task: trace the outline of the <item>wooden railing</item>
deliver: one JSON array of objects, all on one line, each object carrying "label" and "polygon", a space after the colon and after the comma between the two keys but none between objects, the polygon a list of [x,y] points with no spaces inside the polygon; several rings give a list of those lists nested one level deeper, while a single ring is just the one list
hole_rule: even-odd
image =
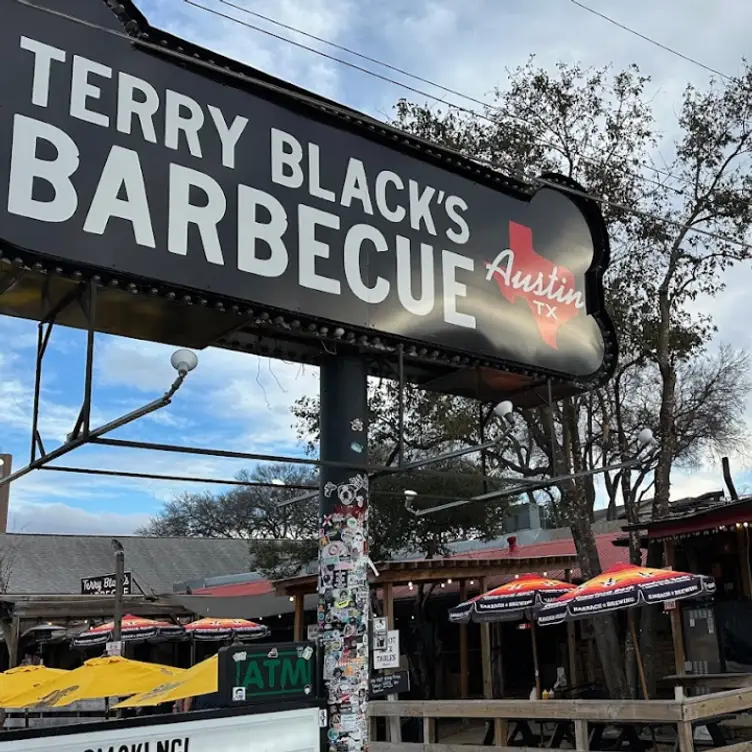
[{"label": "wooden railing", "polygon": [[[494,752],[534,752],[526,747],[508,747],[498,741],[507,739],[508,725],[517,721],[570,721],[574,724],[575,752],[586,752],[590,747],[590,724],[644,724],[653,728],[664,725],[675,728],[680,752],[694,752],[693,727],[719,718],[752,710],[752,687],[677,700],[550,700],[544,701],[512,700],[430,701],[375,701],[368,704],[373,738],[376,718],[420,718],[423,722],[423,743],[406,743],[394,738],[390,741],[371,741],[370,752]],[[436,719],[480,719],[494,721],[496,746],[436,743]],[[712,752],[752,752],[752,741],[715,748]]]}]

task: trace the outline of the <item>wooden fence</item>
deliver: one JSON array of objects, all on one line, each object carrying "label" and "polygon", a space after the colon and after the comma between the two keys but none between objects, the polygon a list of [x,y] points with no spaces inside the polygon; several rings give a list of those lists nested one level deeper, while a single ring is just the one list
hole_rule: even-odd
[{"label": "wooden fence", "polygon": [[[375,719],[420,718],[423,723],[423,743],[406,743],[394,738],[390,741],[371,741],[370,752],[488,752],[495,749],[505,752],[533,752],[533,748],[504,746],[498,740],[506,740],[508,724],[522,720],[553,722],[570,721],[574,724],[575,752],[585,752],[590,749],[590,724],[643,724],[654,729],[659,726],[674,727],[676,731],[679,752],[694,752],[693,728],[752,710],[752,687],[675,700],[633,700],[629,701],[603,700],[550,700],[546,701],[512,700],[428,701],[375,701],[368,704],[373,738]],[[496,746],[436,743],[436,719],[480,719],[494,722]],[[715,748],[709,752],[752,752],[752,741]],[[392,729],[400,726],[392,722]]]}]

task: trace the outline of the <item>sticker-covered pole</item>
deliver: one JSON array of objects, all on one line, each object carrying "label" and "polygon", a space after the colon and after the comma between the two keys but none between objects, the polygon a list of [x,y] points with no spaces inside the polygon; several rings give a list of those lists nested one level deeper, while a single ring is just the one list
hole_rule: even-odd
[{"label": "sticker-covered pole", "polygon": [[368,650],[370,606],[368,579],[368,477],[366,471],[357,468],[367,463],[367,372],[365,359],[355,356],[330,356],[322,363],[320,374],[320,443],[322,460],[351,463],[355,469],[322,465],[320,480],[319,599],[318,622],[321,636],[324,690],[328,708],[327,748],[329,752],[361,752],[366,748],[368,739],[367,705],[369,674]]}]

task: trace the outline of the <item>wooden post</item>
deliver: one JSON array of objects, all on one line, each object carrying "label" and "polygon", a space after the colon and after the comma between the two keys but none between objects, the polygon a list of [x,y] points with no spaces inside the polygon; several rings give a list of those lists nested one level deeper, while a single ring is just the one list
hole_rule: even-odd
[{"label": "wooden post", "polygon": [[644,700],[650,700],[649,696],[639,642],[634,620],[632,609],[627,609],[627,617],[634,648],[640,682]]},{"label": "wooden post", "polygon": [[304,594],[296,594],[294,597],[294,642],[301,642],[305,639],[304,632]]},{"label": "wooden post", "polygon": [[7,646],[9,654],[9,669],[17,667],[19,664],[19,652],[21,632],[21,627],[20,616],[14,615],[11,622],[11,631],[10,629],[11,638],[10,642]]},{"label": "wooden post", "polygon": [[[493,672],[491,650],[490,624],[488,622],[480,624],[481,638],[481,652],[483,687],[483,695],[484,699],[493,699]],[[497,718],[493,720],[494,726],[494,737],[496,746],[506,746],[507,734],[507,725],[505,719]],[[487,581],[485,577],[479,579],[480,590],[481,594],[487,591]]]},{"label": "wooden post", "polygon": [[430,744],[434,744],[436,740],[434,730],[434,719],[427,717],[423,717],[423,744],[426,745]]},{"label": "wooden post", "polygon": [[689,721],[680,721],[677,725],[679,748],[679,752],[694,752],[694,744],[692,723]]},{"label": "wooden post", "polygon": [[742,586],[742,592],[745,599],[748,600],[752,599],[752,585],[749,556],[749,536],[747,527],[737,530],[737,544],[740,573],[740,579]]},{"label": "wooden post", "polygon": [[[570,687],[574,687],[578,685],[577,657],[576,650],[576,624],[572,621],[566,621],[567,641],[567,649],[569,668],[568,682]],[[565,582],[571,582],[571,570],[567,569],[565,572]]]},{"label": "wooden post", "polygon": [[[383,607],[384,616],[386,617],[388,630],[393,630],[395,625],[394,612],[393,587],[391,583],[384,583],[382,591]],[[393,744],[401,742],[401,718],[393,716],[389,718],[388,731],[389,736],[388,740]],[[387,701],[398,701],[398,694],[387,695]],[[391,674],[391,671],[386,672]]]},{"label": "wooden post", "polygon": [[532,651],[534,667],[534,676],[537,700],[542,698],[542,693],[540,673],[537,640],[535,619],[531,619],[531,635]]},{"label": "wooden post", "polygon": [[579,752],[587,752],[589,749],[589,739],[588,722],[585,720],[574,720],[575,734],[575,749]]},{"label": "wooden post", "polygon": [[[490,624],[486,622],[480,625],[481,637],[481,653],[482,667],[483,695],[484,699],[493,699],[493,683],[491,657]],[[486,588],[486,577],[480,579],[481,592],[485,592]]]},{"label": "wooden post", "polygon": [[[468,699],[469,695],[469,678],[468,655],[468,625],[463,623],[460,627],[460,640],[459,644],[460,656],[460,697],[464,700]],[[464,603],[467,599],[467,580],[463,579],[459,584],[460,603]]]},{"label": "wooden post", "polygon": [[[678,674],[684,674],[686,670],[685,667],[686,658],[683,639],[683,633],[680,608],[677,602],[675,606],[670,612],[670,619],[675,661],[675,672]],[[675,565],[675,553],[674,542],[670,540],[665,540],[664,545],[665,557],[667,566],[673,569]]]}]

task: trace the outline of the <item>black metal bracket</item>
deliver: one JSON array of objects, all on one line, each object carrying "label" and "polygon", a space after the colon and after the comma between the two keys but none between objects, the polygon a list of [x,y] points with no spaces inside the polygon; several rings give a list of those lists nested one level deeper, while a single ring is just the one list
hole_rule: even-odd
[{"label": "black metal bracket", "polygon": [[29,464],[33,463],[48,456],[47,455],[39,428],[41,394],[44,360],[57,317],[71,305],[76,303],[80,305],[86,319],[87,327],[87,343],[84,388],[84,394],[78,418],[69,438],[78,438],[81,434],[88,435],[90,428],[91,405],[93,370],[97,284],[94,280],[81,284],[50,307],[38,324],[37,345],[35,372],[30,453]]},{"label": "black metal bracket", "polygon": [[[38,335],[32,421],[32,436],[29,464],[0,480],[0,488],[36,470],[42,469],[53,461],[86,444],[93,442],[111,432],[170,404],[173,397],[186,378],[187,372],[181,371],[169,389],[160,397],[147,404],[95,429],[90,427],[93,378],[93,365],[96,328],[96,306],[97,280],[93,279],[82,284],[51,306],[38,325]],[[57,317],[64,310],[74,302],[80,305],[87,322],[87,342],[83,399],[76,423],[64,443],[47,453],[39,430],[40,400],[44,358]]]}]

